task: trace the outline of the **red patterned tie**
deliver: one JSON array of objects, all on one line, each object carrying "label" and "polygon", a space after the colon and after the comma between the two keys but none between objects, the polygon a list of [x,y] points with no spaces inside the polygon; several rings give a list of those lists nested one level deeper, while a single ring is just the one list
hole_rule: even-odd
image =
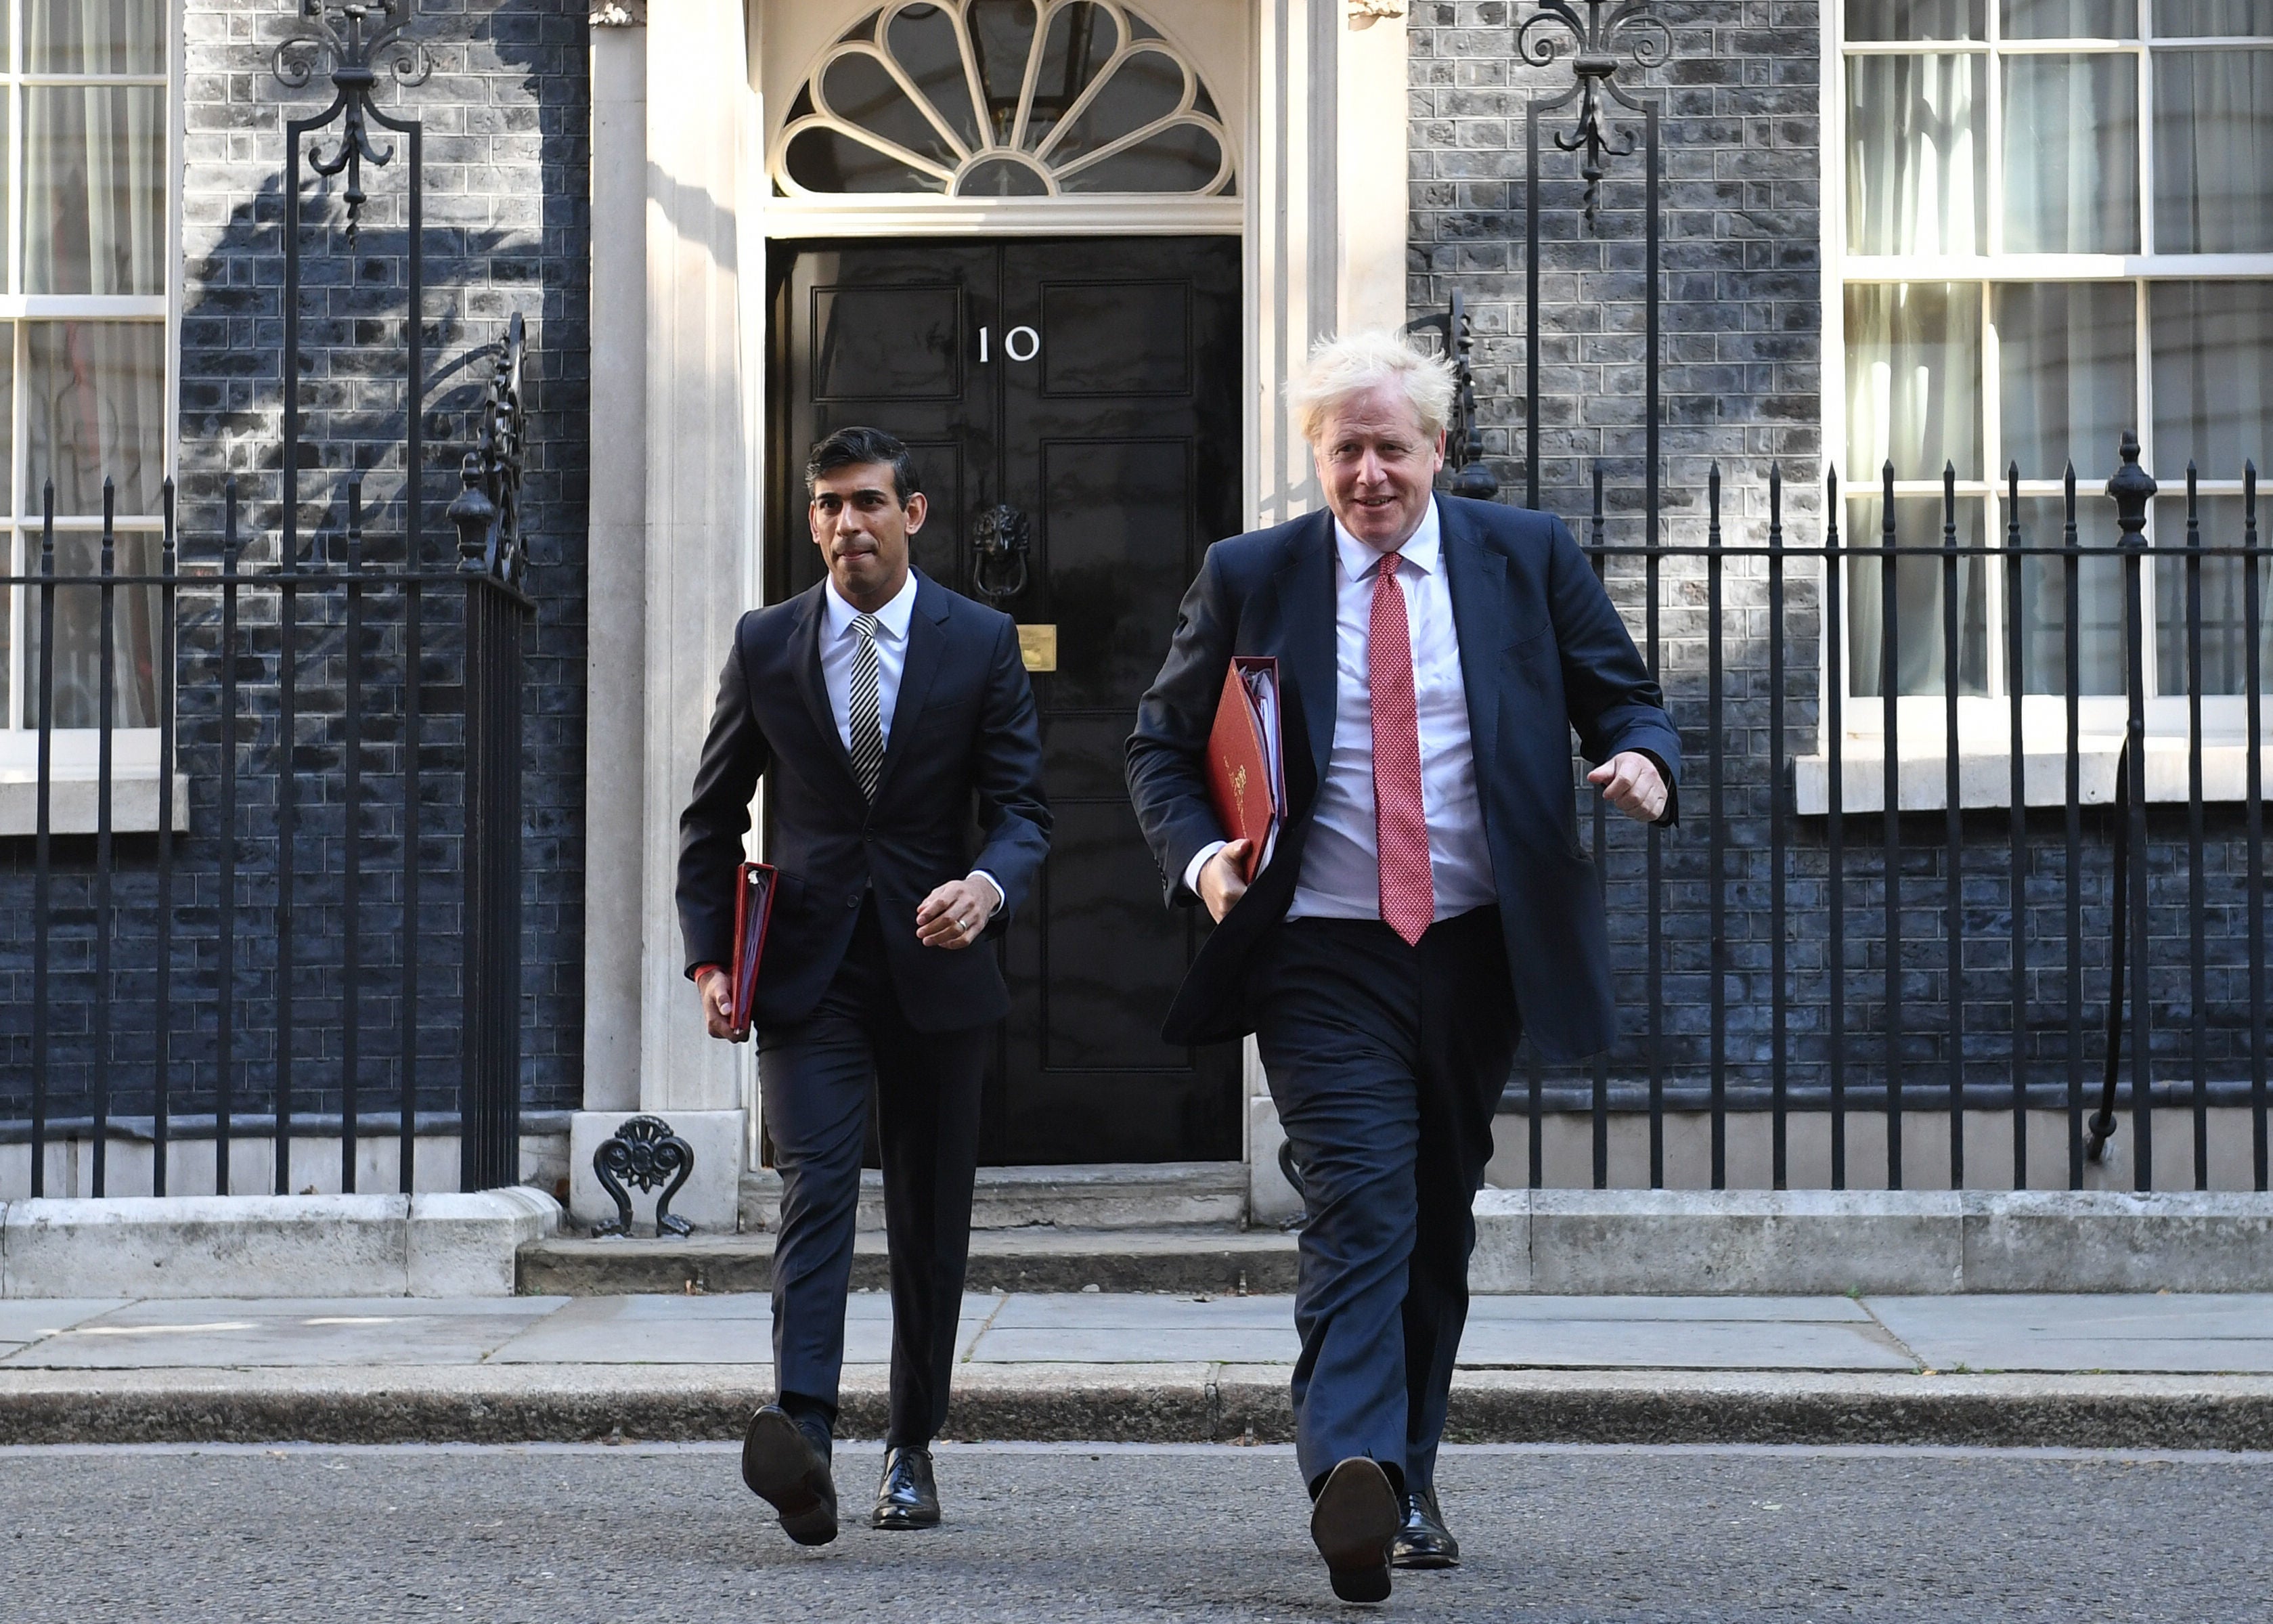
[{"label": "red patterned tie", "polygon": [[1422,790],[1414,680],[1414,661],[1405,600],[1395,582],[1399,556],[1390,553],[1379,563],[1370,618],[1368,658],[1373,731],[1373,755],[1381,918],[1409,944],[1416,944],[1433,920],[1435,906]]}]

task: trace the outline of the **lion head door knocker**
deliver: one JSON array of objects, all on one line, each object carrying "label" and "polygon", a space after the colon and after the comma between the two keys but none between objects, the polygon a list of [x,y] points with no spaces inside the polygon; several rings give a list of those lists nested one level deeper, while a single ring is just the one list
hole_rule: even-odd
[{"label": "lion head door knocker", "polygon": [[669,1204],[691,1175],[694,1154],[686,1142],[674,1134],[667,1122],[652,1116],[639,1116],[627,1119],[613,1136],[598,1146],[593,1156],[595,1176],[617,1205],[618,1218],[595,1226],[594,1236],[630,1235],[633,1223],[632,1204],[626,1184],[635,1184],[644,1192],[669,1181],[656,1204],[656,1236],[688,1236],[694,1229],[688,1221],[668,1212]]},{"label": "lion head door knocker", "polygon": [[1031,540],[1031,521],[1025,514],[1008,503],[982,508],[974,520],[973,538],[976,554],[973,564],[973,582],[978,593],[994,607],[1023,592],[1028,583],[1028,554]]}]

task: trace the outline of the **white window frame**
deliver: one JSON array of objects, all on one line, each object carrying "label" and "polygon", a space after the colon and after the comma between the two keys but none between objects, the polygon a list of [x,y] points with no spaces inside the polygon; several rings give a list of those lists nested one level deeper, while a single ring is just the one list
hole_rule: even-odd
[{"label": "white window frame", "polygon": [[[2134,39],[2004,41],[2000,0],[1985,0],[1982,40],[1845,41],[1844,0],[1824,0],[1821,7],[1823,424],[1827,462],[1840,473],[1842,544],[1857,545],[1848,526],[1847,498],[1881,489],[1879,471],[1844,468],[1848,440],[1844,301],[1849,286],[1869,283],[1976,283],[1981,288],[1983,478],[1958,480],[1958,498],[1983,504],[1984,538],[1994,546],[2003,540],[2005,485],[1992,294],[1996,284],[2130,281],[2135,288],[2136,397],[2133,410],[2145,466],[2162,485],[2149,518],[2152,545],[2156,508],[2185,491],[2183,469],[2163,469],[2156,457],[2148,286],[2152,282],[2273,277],[2273,253],[2174,255],[2155,252],[2153,63],[2156,49],[2269,49],[2262,38],[2155,41],[2149,0],[2124,0],[2136,8]],[[1990,252],[1974,256],[1857,254],[1848,252],[1845,62],[1853,56],[1978,56],[1988,59],[1983,139]],[[2088,255],[2002,255],[2002,56],[2024,54],[2132,56],[2138,71],[2140,253]],[[2010,706],[2005,692],[2005,567],[1991,559],[1986,583],[1988,695],[1960,695],[1958,724],[1962,805],[2000,806],[2009,801]],[[1845,810],[1878,810],[1883,801],[1883,699],[1854,694],[1847,616],[1842,613],[1839,671],[1850,689],[1841,695]],[[2149,799],[2187,798],[2187,697],[2158,693],[2152,562],[2145,583]],[[1938,693],[1897,697],[1902,808],[1936,809],[1945,804],[1945,697]],[[2057,694],[2024,695],[2022,729],[2029,803],[2064,801],[2067,696]],[[2246,698],[2241,695],[2202,695],[2207,800],[2240,800],[2246,766]],[[2127,720],[2127,699],[2120,695],[2083,695],[2079,703],[2087,803],[2112,798],[2114,757]],[[2103,464],[2077,470],[2081,521],[2112,530],[2113,515],[2101,491],[2116,457],[2109,446]],[[1801,811],[1823,811],[1827,760],[1820,754],[1797,763]],[[2273,473],[2260,463],[2260,534],[2273,543]],[[2242,493],[2239,469],[2197,481],[2203,498]],[[1940,497],[1940,478],[1897,478],[1896,497]],[[2022,498],[2060,496],[2060,480],[2022,479]],[[1827,699],[1832,668],[1819,670],[1819,699]],[[2267,617],[2273,621],[2273,570],[2267,570]]]},{"label": "white window frame", "polygon": [[[180,335],[184,301],[182,154],[184,141],[184,43],[180,6],[169,4],[166,18],[167,57],[162,73],[46,75],[17,72],[13,59],[0,48],[0,117],[5,117],[11,171],[4,226],[8,259],[0,282],[0,320],[10,323],[16,382],[11,400],[11,486],[15,511],[0,515],[0,547],[11,548],[11,568],[25,575],[38,572],[41,517],[26,492],[27,438],[22,402],[27,322],[41,320],[138,320],[163,325],[162,467],[171,475],[179,450]],[[166,284],[162,293],[134,296],[28,295],[20,290],[26,160],[23,142],[26,86],[92,82],[161,86],[166,94]],[[12,591],[7,607],[8,703],[0,712],[0,836],[32,832],[34,823],[39,734],[29,690],[37,675],[26,659],[27,615],[36,612],[33,590]],[[99,728],[51,729],[52,831],[62,834],[94,830]],[[112,828],[121,833],[156,830],[159,728],[113,728]],[[116,533],[161,534],[161,515],[133,515],[116,521]],[[100,533],[100,515],[57,515],[56,532]],[[5,0],[11,38],[21,39],[23,0]],[[175,827],[186,828],[185,780],[176,774]]]}]

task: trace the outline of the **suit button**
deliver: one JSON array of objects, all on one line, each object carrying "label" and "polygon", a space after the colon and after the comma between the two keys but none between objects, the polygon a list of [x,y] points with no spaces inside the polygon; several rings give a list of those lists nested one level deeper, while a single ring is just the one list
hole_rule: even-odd
[{"label": "suit button", "polygon": [[863,843],[873,843],[875,837],[872,831],[863,831]]},{"label": "suit button", "polygon": [[857,909],[860,902],[860,898],[857,895],[847,898],[847,909]]}]

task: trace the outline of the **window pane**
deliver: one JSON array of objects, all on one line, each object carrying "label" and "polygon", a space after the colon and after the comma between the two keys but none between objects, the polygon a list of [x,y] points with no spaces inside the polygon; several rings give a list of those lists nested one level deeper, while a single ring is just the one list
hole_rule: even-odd
[{"label": "window pane", "polygon": [[1977,40],[1984,37],[1983,0],[1845,0],[1846,38],[1856,41],[1929,40]]},{"label": "window pane", "polygon": [[2007,39],[2129,39],[2136,36],[2136,0],[2003,0],[2002,33]]},{"label": "window pane", "polygon": [[[55,588],[56,643],[52,680],[55,726],[93,727],[101,724],[102,588],[85,585]],[[125,728],[156,726],[155,677],[160,591],[155,587],[113,588],[113,724]],[[56,533],[55,572],[59,576],[100,573],[100,535],[85,531]],[[151,532],[124,532],[117,535],[112,570],[116,575],[153,574],[159,568],[161,539]],[[26,594],[26,726],[39,726],[39,595],[36,588]],[[29,573],[38,573],[38,536],[26,533]]]},{"label": "window pane", "polygon": [[[2126,665],[2122,565],[2111,554],[2117,538],[2110,507],[2090,484],[2079,480],[2078,542],[2091,556],[2080,560],[2076,568],[2078,692],[2085,695],[2124,693]],[[2024,556],[2022,568],[2022,690],[2029,694],[2067,693],[2067,566],[2061,557]],[[2065,498],[2023,498],[2007,516],[2018,520],[2021,547],[2058,547],[2065,545]]]},{"label": "window pane", "polygon": [[1885,462],[1892,460],[1898,479],[1936,478],[1951,462],[1963,479],[1981,477],[1980,288],[1976,283],[1859,285],[1847,289],[1845,304],[1849,400],[1849,484],[1873,486]]},{"label": "window pane", "polygon": [[2074,56],[2023,56],[2005,58],[2005,196],[2004,250],[2013,252],[2125,252],[2138,248],[2136,71],[2129,55],[2104,54]]},{"label": "window pane", "polygon": [[23,0],[25,71],[33,72],[158,74],[166,71],[168,14],[167,0]]},{"label": "window pane", "polygon": [[2160,37],[2188,37],[2257,35],[2273,36],[2273,0],[2155,0],[2154,31]]},{"label": "window pane", "polygon": [[[1902,497],[1894,504],[1898,533],[1894,575],[1897,618],[1899,694],[1943,694],[1946,639],[1942,613],[1944,506],[1939,497]],[[1887,574],[1884,556],[1849,560],[1850,682],[1856,696],[1884,695],[1884,590]],[[1986,690],[1985,561],[1976,554],[1958,560],[1958,655],[1961,694],[1984,694]],[[1874,497],[1849,502],[1849,546],[1882,545],[1881,501]],[[1983,536],[1983,504],[1976,499],[1959,499],[1957,539],[1960,545],[1979,545]],[[1937,551],[1900,556],[1913,548]]]},{"label": "window pane", "polygon": [[[14,400],[14,323],[0,321],[0,515],[12,511],[13,433],[12,410],[8,406]],[[0,706],[0,726],[4,726],[4,706]],[[4,555],[4,544],[0,544],[0,555]]]},{"label": "window pane", "polygon": [[2009,284],[1992,289],[1992,313],[1999,342],[2001,454],[2006,462],[2017,462],[2025,479],[2058,477],[2070,459],[2089,480],[2112,468],[2122,432],[2137,428],[2134,291],[2130,283]]},{"label": "window pane", "polygon": [[1985,57],[1947,56],[1858,56],[1849,60],[1847,194],[1849,249],[1857,253],[1971,255],[1985,246],[1985,188],[1982,180]]},{"label": "window pane", "polygon": [[[2201,564],[2202,691],[2206,695],[2247,692],[2247,625],[2243,560],[2237,558],[2207,558]],[[2189,609],[2186,563],[2181,560],[2157,556],[2156,571],[2158,691],[2171,695],[2187,692]],[[2238,546],[2243,544],[2243,499],[2238,496],[2205,496],[2198,499],[2203,546]],[[2158,499],[2155,504],[2155,543],[2158,553],[2186,549],[2186,504],[2181,485],[2179,495]],[[2273,620],[2273,570],[2261,561],[2259,620],[2261,680],[2273,675],[2273,642],[2267,639],[2268,621]]]},{"label": "window pane", "polygon": [[2273,281],[2154,283],[2149,289],[2155,424],[2154,474],[2166,484],[2181,477],[2187,460],[2195,461],[2204,478],[2239,478],[2246,457],[2265,470],[2273,444]]},{"label": "window pane", "polygon": [[105,474],[116,482],[116,511],[121,515],[154,515],[159,510],[165,443],[163,411],[166,327],[161,323],[94,321],[27,323],[24,410],[27,434],[27,477],[23,511],[33,517],[40,513],[43,482],[54,479],[58,515],[99,515]]},{"label": "window pane", "polygon": [[2159,252],[2245,252],[2273,250],[2273,167],[2265,158],[2273,147],[2273,49],[2157,51],[2154,61],[2156,106],[2156,246]]},{"label": "window pane", "polygon": [[166,199],[164,115],[165,92],[161,86],[28,87],[26,96],[25,289],[29,294],[164,294]]}]

